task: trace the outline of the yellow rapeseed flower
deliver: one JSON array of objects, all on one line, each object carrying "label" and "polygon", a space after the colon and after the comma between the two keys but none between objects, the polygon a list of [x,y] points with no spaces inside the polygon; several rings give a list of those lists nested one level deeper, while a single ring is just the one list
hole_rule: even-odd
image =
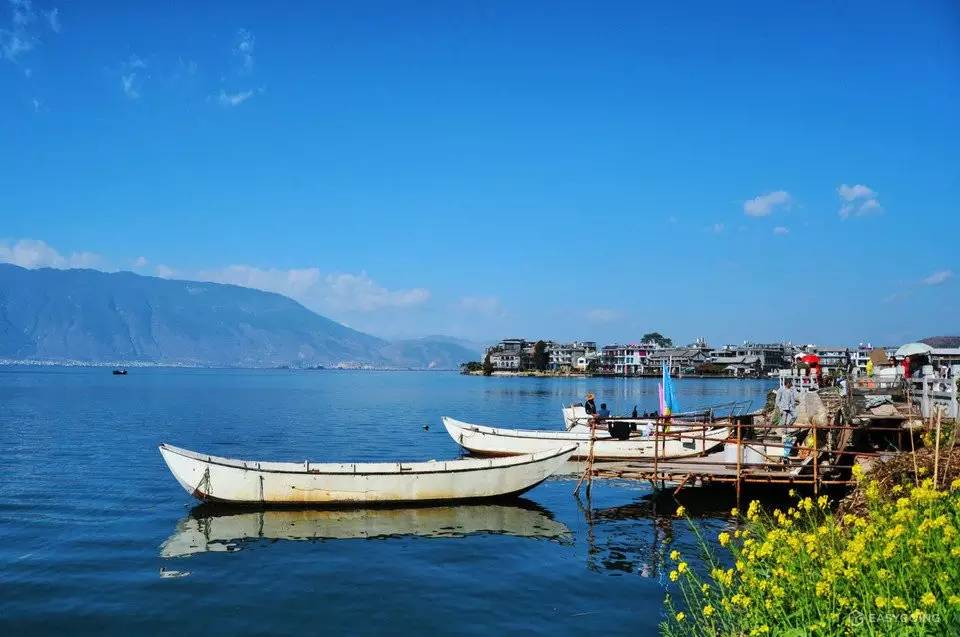
[{"label": "yellow rapeseed flower", "polygon": [[703,612],[704,616],[709,617],[713,615],[715,611],[714,607],[713,606],[708,604],[703,608]]},{"label": "yellow rapeseed flower", "polygon": [[675,514],[678,518],[684,516],[685,512],[685,507],[681,505],[677,507]]},{"label": "yellow rapeseed flower", "polygon": [[677,571],[682,574],[686,571],[688,566],[686,562],[680,562],[677,566]]},{"label": "yellow rapeseed flower", "polygon": [[721,545],[725,547],[729,544],[730,539],[730,535],[726,532],[722,532],[718,534],[718,539]]},{"label": "yellow rapeseed flower", "polygon": [[730,514],[730,515],[735,517],[739,515],[739,509],[736,507],[735,507],[731,509]]},{"label": "yellow rapeseed flower", "polygon": [[685,617],[685,615],[683,611],[679,611],[681,612],[677,612],[675,616],[677,621],[680,622],[684,621]]},{"label": "yellow rapeseed flower", "polygon": [[680,554],[677,550],[673,550],[670,554],[670,559],[675,561],[679,559],[680,558]]},{"label": "yellow rapeseed flower", "polygon": [[921,604],[925,606],[931,606],[935,605],[937,601],[935,595],[930,592],[926,592],[921,598]]},{"label": "yellow rapeseed flower", "polygon": [[674,582],[678,581],[679,576],[678,572],[675,570],[671,570],[669,574],[669,579]]}]

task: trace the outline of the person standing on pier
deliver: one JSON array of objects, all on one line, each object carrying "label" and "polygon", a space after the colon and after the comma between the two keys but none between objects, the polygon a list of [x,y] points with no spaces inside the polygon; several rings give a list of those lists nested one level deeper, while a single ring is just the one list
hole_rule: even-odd
[{"label": "person standing on pier", "polygon": [[790,434],[789,429],[796,419],[796,408],[799,402],[797,390],[793,388],[793,384],[791,379],[787,378],[776,392],[775,399],[775,406],[780,411],[779,432],[783,443],[785,456],[789,455],[788,440]]},{"label": "person standing on pier", "polygon": [[775,401],[775,405],[780,412],[780,424],[782,428],[789,427],[795,421],[796,417],[795,411],[798,403],[798,395],[797,390],[793,388],[793,384],[792,379],[786,378],[782,386],[776,391]]}]

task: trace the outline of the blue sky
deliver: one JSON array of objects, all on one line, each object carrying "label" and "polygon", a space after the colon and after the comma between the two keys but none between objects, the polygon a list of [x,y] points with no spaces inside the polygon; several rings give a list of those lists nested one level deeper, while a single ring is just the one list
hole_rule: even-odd
[{"label": "blue sky", "polygon": [[686,341],[702,335],[715,344],[748,339],[830,343],[896,342],[960,330],[958,207],[960,194],[960,9],[955,2],[663,3],[307,3],[68,3],[0,0],[0,259],[28,266],[78,266],[239,283],[283,292],[351,326],[389,337],[442,333],[478,340],[514,336],[633,341],[653,329]]}]

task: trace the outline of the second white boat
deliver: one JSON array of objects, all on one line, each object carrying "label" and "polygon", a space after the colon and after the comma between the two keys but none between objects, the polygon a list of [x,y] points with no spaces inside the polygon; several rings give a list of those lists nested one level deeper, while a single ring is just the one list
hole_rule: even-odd
[{"label": "second white boat", "polygon": [[[447,431],[457,444],[474,454],[498,456],[535,453],[569,444],[577,445],[570,459],[585,459],[590,452],[591,438],[590,430],[558,431],[532,430],[498,428],[468,423],[444,416],[442,420]],[[607,431],[597,430],[594,445],[594,459],[599,460],[658,459],[680,458],[706,454],[720,447],[730,436],[729,427],[712,427],[706,424],[696,429],[687,424],[683,430],[674,432],[669,431],[648,436],[634,435],[625,440],[614,438]]]}]

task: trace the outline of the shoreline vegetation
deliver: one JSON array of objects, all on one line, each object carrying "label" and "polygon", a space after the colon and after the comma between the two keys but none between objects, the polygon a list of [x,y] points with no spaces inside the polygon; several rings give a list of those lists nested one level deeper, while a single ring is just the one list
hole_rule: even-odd
[{"label": "shoreline vegetation", "polygon": [[[801,497],[791,490],[791,506],[767,512],[753,500],[744,514],[733,508],[729,527],[707,539],[694,519],[686,518],[699,541],[699,556],[684,556],[674,549],[669,556],[669,579],[677,585],[665,599],[666,620],[660,625],[662,635],[846,635],[850,634],[899,635],[956,634],[960,631],[960,452],[950,442],[948,451],[919,450],[865,470],[858,464],[853,470],[859,484],[838,504],[826,497]],[[702,567],[690,566],[698,558]],[[676,515],[686,516],[682,506]]]}]

